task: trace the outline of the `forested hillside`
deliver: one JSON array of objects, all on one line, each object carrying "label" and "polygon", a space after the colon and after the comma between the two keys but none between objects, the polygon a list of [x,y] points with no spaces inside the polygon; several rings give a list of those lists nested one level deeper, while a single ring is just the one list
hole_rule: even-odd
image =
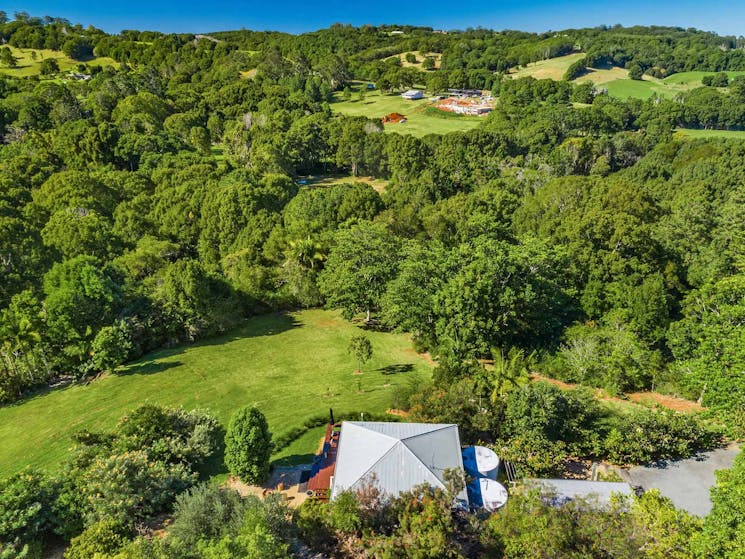
[{"label": "forested hillside", "polygon": [[[0,76],[0,404],[20,402],[39,388],[54,383],[88,380],[155,349],[226,333],[254,314],[325,305],[376,328],[410,332],[417,348],[437,359],[434,381],[400,400],[418,420],[463,421],[464,440],[508,445],[527,473],[555,472],[567,455],[629,463],[682,455],[745,434],[745,145],[737,140],[690,140],[673,135],[675,127],[737,129],[745,128],[745,77],[694,89],[673,99],[620,100],[589,84],[505,76],[510,67],[579,51],[594,61],[660,77],[683,71],[745,70],[744,40],[676,28],[599,28],[540,34],[478,30],[444,33],[417,27],[334,27],[304,35],[242,31],[199,36],[127,31],[114,35],[61,20],[17,14],[13,22],[1,17],[0,38],[16,49],[61,51],[79,62],[84,79],[48,67],[27,78]],[[86,528],[121,533],[102,522],[144,520],[171,507],[175,494],[195,483],[205,460],[217,452],[213,417],[143,410],[143,432],[82,433],[64,481],[32,478],[33,491],[51,496],[29,532],[0,515],[0,537],[20,545],[52,534],[68,540]],[[489,89],[498,99],[496,109],[473,131],[420,137],[383,133],[381,121],[332,113],[332,96],[354,80],[369,81],[386,93],[422,84],[435,93],[454,86]],[[647,412],[625,423],[616,419],[596,427],[601,412],[584,392],[570,397],[537,385],[506,399],[528,370],[616,394],[655,389],[702,402],[704,419]],[[404,523],[393,533],[368,511],[355,510],[350,524],[317,510],[298,522],[302,538],[324,529],[338,542],[362,533],[373,557],[401,557],[415,527]],[[107,493],[116,483],[105,476],[129,452],[137,470],[156,454],[152,494],[107,514]],[[506,521],[494,518],[481,545],[473,532],[451,552],[471,557],[468,546],[512,557],[529,556]],[[669,556],[736,557],[743,538],[712,519],[694,540],[697,548]],[[282,558],[289,532],[263,524],[273,512],[253,503],[250,532],[264,542]],[[635,503],[630,518],[641,526],[638,549],[647,549],[648,508],[666,508],[650,498]],[[174,424],[168,450],[153,451],[149,422]],[[535,502],[527,498],[509,512],[530,531]],[[433,62],[403,66],[399,54],[413,51],[438,54],[438,69]],[[446,541],[460,521],[443,512],[441,495],[422,501],[444,516]],[[306,184],[305,176],[342,175],[350,179],[328,187]],[[90,480],[103,486],[100,497],[73,498]],[[23,495],[19,476],[0,486],[5,495]],[[359,174],[387,181],[384,190],[354,180]],[[390,515],[420,514],[401,501]],[[93,57],[111,57],[120,67],[95,65]],[[0,63],[9,68],[18,63],[9,48]],[[68,521],[54,525],[55,507],[63,507]],[[701,531],[697,521],[685,518],[686,534]],[[418,557],[444,557],[445,544]],[[554,419],[530,416],[545,405]],[[151,557],[140,546],[125,557]],[[219,553],[217,532],[211,557],[240,556]],[[474,394],[490,402],[472,410]],[[581,553],[568,545],[554,555]],[[626,557],[594,550],[592,557]],[[234,522],[233,545],[243,542]],[[504,365],[487,371],[483,360]]]}]

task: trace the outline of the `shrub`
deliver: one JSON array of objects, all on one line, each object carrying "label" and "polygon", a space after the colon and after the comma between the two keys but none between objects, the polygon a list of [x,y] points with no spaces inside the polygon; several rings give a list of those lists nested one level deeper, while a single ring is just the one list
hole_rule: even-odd
[{"label": "shrub", "polygon": [[[502,436],[509,439],[514,438],[537,441],[541,439],[552,442],[562,441],[571,447],[570,450],[579,453],[593,449],[595,424],[600,414],[600,409],[590,393],[584,390],[564,391],[545,382],[537,382],[522,386],[519,390],[513,391],[507,401]],[[535,445],[527,444],[527,449]]]},{"label": "shrub", "polygon": [[273,447],[271,434],[265,417],[257,408],[247,406],[237,411],[231,419],[225,439],[225,463],[232,474],[236,475],[246,482],[251,483],[261,483],[268,477],[270,469],[270,459]]},{"label": "shrub", "polygon": [[183,464],[168,464],[152,460],[142,449],[95,459],[86,472],[82,475],[78,489],[83,495],[87,509],[85,515],[88,524],[105,519],[115,520],[123,525],[128,525],[136,521],[146,519],[167,509],[176,495],[194,483],[198,477]]},{"label": "shrub", "polygon": [[27,469],[0,481],[0,543],[16,542],[29,543],[42,538],[46,534],[50,532],[53,526],[53,517],[51,513],[51,507],[55,498],[53,487],[50,481],[42,472]]},{"label": "shrub", "polygon": [[188,411],[181,408],[166,408],[150,405],[140,407],[121,419],[115,433],[117,437],[116,448],[126,451],[143,449],[152,458],[171,463],[183,463],[196,470],[216,453],[220,445],[219,437],[221,429],[216,419],[201,410]]},{"label": "shrub", "polygon": [[526,434],[504,441],[499,441],[496,445],[496,452],[504,460],[508,461],[514,465],[518,476],[546,476],[555,475],[562,470],[562,466],[567,458],[566,446],[563,441],[552,441],[540,436]]},{"label": "shrub", "polygon": [[204,539],[200,540],[196,547],[199,559],[224,559],[238,557],[249,559],[289,559],[289,547],[285,542],[288,536],[286,528],[289,512],[286,505],[278,499],[271,496],[265,501],[261,501],[258,497],[252,496],[246,500],[242,523],[236,533],[227,535],[219,539],[208,540]]},{"label": "shrub", "polygon": [[351,533],[360,529],[361,525],[361,520],[359,508],[359,504],[355,495],[350,491],[345,491],[335,498],[331,505],[329,520],[330,526],[338,531]]},{"label": "shrub", "polygon": [[179,495],[176,499],[174,510],[174,521],[169,530],[170,536],[182,547],[186,549],[192,548],[201,539],[212,539],[236,533],[242,524],[245,511],[245,505],[239,494],[232,490],[209,484],[201,484]]},{"label": "shrub", "polygon": [[301,539],[314,549],[323,549],[334,544],[334,535],[329,525],[328,518],[329,510],[327,504],[319,500],[311,499],[304,502],[296,511],[294,516],[294,520],[299,530]]},{"label": "shrub", "polygon": [[645,410],[620,418],[605,438],[603,445],[606,458],[617,464],[645,463],[655,460],[673,459],[692,455],[695,451],[713,448],[721,443],[722,437],[719,431],[703,423],[697,416],[667,411],[650,411]]},{"label": "shrub", "polygon": [[717,484],[711,489],[712,510],[703,523],[703,531],[695,536],[691,546],[697,558],[733,558],[745,556],[745,532],[743,528],[743,521],[745,514],[745,453],[741,452],[735,460],[731,469],[716,472]]},{"label": "shrub", "polygon": [[93,367],[98,371],[112,371],[126,360],[132,347],[129,330],[123,321],[118,324],[113,326],[105,326],[98,332],[92,343],[91,350]]},{"label": "shrub", "polygon": [[115,553],[126,544],[128,540],[125,535],[125,531],[121,525],[112,520],[102,520],[89,527],[78,536],[72,539],[70,545],[64,554],[64,559],[89,559],[103,555],[110,555]]}]

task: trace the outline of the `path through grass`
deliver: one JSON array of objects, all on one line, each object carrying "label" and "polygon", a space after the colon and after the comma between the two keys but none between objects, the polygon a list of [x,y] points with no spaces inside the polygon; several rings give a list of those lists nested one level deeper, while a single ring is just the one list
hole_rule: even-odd
[{"label": "path through grass", "polygon": [[[349,338],[361,330],[332,311],[310,310],[287,314],[267,315],[250,319],[242,328],[228,335],[195,344],[156,352],[115,374],[92,382],[87,386],[78,385],[52,391],[0,409],[0,477],[16,472],[27,465],[54,469],[64,460],[71,445],[71,435],[80,429],[109,430],[123,414],[144,403],[209,409],[225,426],[234,410],[243,405],[254,404],[265,413],[272,431],[279,435],[332,408],[339,413],[358,411],[383,412],[389,407],[395,387],[429,375],[432,367],[413,351],[408,336],[368,331],[375,353],[361,376],[353,375],[355,361],[347,352]],[[307,434],[278,455],[290,461],[314,452],[318,442],[315,434]]]}]

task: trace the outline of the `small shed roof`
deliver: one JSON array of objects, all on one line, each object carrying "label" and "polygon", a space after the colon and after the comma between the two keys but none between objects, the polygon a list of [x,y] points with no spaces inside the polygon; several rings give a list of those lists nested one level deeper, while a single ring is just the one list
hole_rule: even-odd
[{"label": "small shed roof", "polygon": [[632,487],[626,482],[607,482],[583,480],[557,479],[528,479],[524,481],[528,486],[540,487],[544,496],[549,498],[550,504],[554,506],[561,506],[576,499],[581,499],[592,505],[602,508],[608,507],[614,494],[629,496],[634,494]]},{"label": "small shed roof", "polygon": [[[445,488],[444,475],[447,469],[463,469],[460,443],[457,424],[434,424],[379,422],[343,422],[331,494],[332,499],[344,490],[357,490],[372,482],[384,493],[392,497],[426,482],[435,487]],[[468,502],[465,490],[458,497],[461,501]]]}]

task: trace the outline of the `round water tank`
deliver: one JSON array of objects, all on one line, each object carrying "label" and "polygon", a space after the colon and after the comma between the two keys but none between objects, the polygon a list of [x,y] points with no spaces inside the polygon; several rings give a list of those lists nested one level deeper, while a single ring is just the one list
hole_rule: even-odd
[{"label": "round water tank", "polygon": [[489,511],[495,511],[506,504],[508,497],[507,489],[499,483],[493,480],[485,478],[481,478],[479,481],[480,490],[483,508]]},{"label": "round water tank", "polygon": [[486,477],[492,480],[496,480],[500,463],[500,459],[494,451],[488,448],[481,446],[474,446],[476,469],[481,476]]}]

